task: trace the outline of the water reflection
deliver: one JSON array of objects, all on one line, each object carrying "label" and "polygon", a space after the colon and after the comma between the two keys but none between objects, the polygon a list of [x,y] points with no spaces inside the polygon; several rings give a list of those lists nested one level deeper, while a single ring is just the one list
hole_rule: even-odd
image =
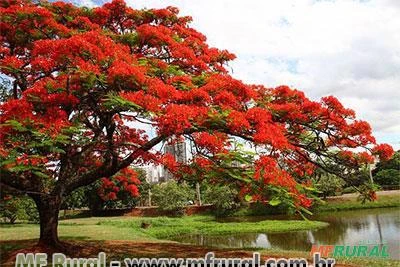
[{"label": "water reflection", "polygon": [[[339,212],[316,216],[312,219],[329,222],[329,227],[322,229],[311,231],[300,231],[288,233],[278,233],[268,234],[262,233],[238,234],[227,236],[188,235],[178,237],[174,240],[181,242],[205,246],[218,247],[243,248],[249,247],[276,248],[288,250],[295,250],[310,251],[312,244],[323,245],[348,245],[371,244],[386,244],[391,258],[400,260],[400,210],[396,208],[390,209],[376,209]],[[231,218],[226,221],[238,221],[242,220],[249,221],[257,221],[269,219],[286,219],[281,216],[268,216],[270,217],[244,218]]]}]

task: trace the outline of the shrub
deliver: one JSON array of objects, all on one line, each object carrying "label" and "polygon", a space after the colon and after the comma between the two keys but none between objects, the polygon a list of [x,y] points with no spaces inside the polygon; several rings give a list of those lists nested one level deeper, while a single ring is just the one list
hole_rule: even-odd
[{"label": "shrub", "polygon": [[21,205],[21,201],[19,198],[6,196],[5,198],[0,201],[0,215],[4,222],[8,222],[9,223],[14,224],[16,220],[21,218],[23,210]]},{"label": "shrub", "polygon": [[314,179],[316,189],[320,192],[320,194],[324,199],[328,196],[334,196],[342,193],[345,183],[343,179],[335,175],[325,173],[320,176],[319,177]]},{"label": "shrub", "polygon": [[75,190],[69,195],[65,198],[62,204],[62,209],[74,209],[86,207],[88,206],[88,191],[87,187],[82,187]]},{"label": "shrub", "polygon": [[273,206],[263,203],[259,202],[255,202],[250,204],[248,208],[246,210],[246,215],[251,216],[263,216],[267,215],[286,214],[291,214],[291,210],[288,206],[283,204],[275,206]]},{"label": "shrub", "polygon": [[37,207],[35,203],[31,198],[27,197],[24,197],[20,200],[22,200],[22,206],[24,210],[25,218],[23,219],[27,219],[30,222],[35,223],[39,223],[40,219],[39,218],[39,213]]},{"label": "shrub", "polygon": [[0,201],[0,215],[4,222],[14,223],[18,220],[27,220],[34,223],[39,223],[39,214],[36,205],[32,199],[28,197],[24,196],[12,197],[11,196],[5,198]]},{"label": "shrub", "polygon": [[400,151],[397,151],[390,160],[386,161],[381,161],[377,164],[375,169],[373,171],[374,181],[378,184],[384,186],[391,186],[395,187],[400,185]]},{"label": "shrub", "polygon": [[194,190],[190,188],[187,184],[183,183],[179,184],[173,180],[160,184],[154,185],[152,192],[152,198],[161,211],[165,211],[175,216],[181,216],[185,213],[185,208],[193,199],[194,195]]},{"label": "shrub", "polygon": [[375,178],[374,176],[374,181],[379,184],[385,186],[399,186],[400,184],[400,170],[392,169],[385,169],[378,172],[377,172]]},{"label": "shrub", "polygon": [[240,205],[240,203],[237,198],[239,192],[235,189],[225,185],[219,186],[209,186],[205,192],[205,203],[212,204],[213,206],[213,213],[217,216],[226,216],[234,212]]}]

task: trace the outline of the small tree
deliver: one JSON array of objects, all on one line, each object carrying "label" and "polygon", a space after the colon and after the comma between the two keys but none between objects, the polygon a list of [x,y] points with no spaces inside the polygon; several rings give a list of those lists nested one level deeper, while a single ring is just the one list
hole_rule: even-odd
[{"label": "small tree", "polygon": [[213,208],[212,212],[217,216],[226,216],[234,212],[238,208],[240,207],[239,194],[236,189],[229,186],[223,185],[221,186],[217,185],[215,186],[209,186],[205,192],[205,203],[212,204]]},{"label": "small tree", "polygon": [[329,196],[334,196],[342,192],[345,185],[345,181],[341,178],[335,175],[327,173],[323,173],[312,180],[314,181],[316,189],[323,198],[325,198]]},{"label": "small tree", "polygon": [[4,198],[0,200],[0,216],[3,220],[4,222],[8,222],[12,224],[14,224],[18,217],[21,217],[22,208],[21,201],[19,198],[9,196],[5,196]]},{"label": "small tree", "polygon": [[40,222],[40,215],[37,207],[34,201],[30,198],[26,196],[25,196],[20,200],[22,200],[21,202],[24,212],[24,219],[27,219],[29,222],[34,223],[36,224]]},{"label": "small tree", "polygon": [[0,202],[0,216],[5,222],[14,223],[18,220],[27,220],[33,223],[39,223],[39,216],[38,211],[35,204],[31,199],[24,195],[12,196],[6,195]]},{"label": "small tree", "polygon": [[392,158],[387,161],[383,161],[378,163],[373,171],[373,173],[374,179],[376,183],[382,186],[395,186],[399,187],[400,185],[400,151],[397,151],[392,157]]},{"label": "small tree", "polygon": [[88,191],[87,187],[82,187],[73,191],[70,195],[66,197],[61,207],[63,210],[74,209],[88,207]]},{"label": "small tree", "polygon": [[161,211],[165,211],[172,215],[182,216],[185,211],[185,207],[190,204],[194,197],[196,192],[186,184],[178,184],[175,180],[171,180],[164,183],[158,184],[154,186],[152,192],[154,201]]}]

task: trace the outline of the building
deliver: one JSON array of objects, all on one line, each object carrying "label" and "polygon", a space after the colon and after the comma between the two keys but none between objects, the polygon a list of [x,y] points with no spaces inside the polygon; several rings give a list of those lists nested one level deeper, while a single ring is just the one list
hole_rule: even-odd
[{"label": "building", "polygon": [[[147,182],[152,183],[158,183],[167,181],[173,178],[173,175],[165,168],[163,166],[150,164],[152,165],[139,166],[135,166],[143,170],[144,170],[146,174],[146,178]],[[176,161],[182,163],[187,163],[187,159],[186,142],[180,142],[173,144],[166,144],[164,148],[164,154],[168,153],[174,156]]]},{"label": "building", "polygon": [[161,166],[157,165],[147,165],[145,166],[140,166],[136,167],[139,168],[145,171],[146,175],[146,181],[149,183],[157,183],[163,180],[162,173],[163,173],[163,169]]},{"label": "building", "polygon": [[[184,142],[176,142],[178,143],[170,144],[165,144],[164,150],[164,154],[170,154],[174,156],[175,160],[179,163],[187,163],[187,158],[186,143]],[[167,181],[173,178],[173,176],[168,170],[164,168],[164,170],[163,181]]]}]

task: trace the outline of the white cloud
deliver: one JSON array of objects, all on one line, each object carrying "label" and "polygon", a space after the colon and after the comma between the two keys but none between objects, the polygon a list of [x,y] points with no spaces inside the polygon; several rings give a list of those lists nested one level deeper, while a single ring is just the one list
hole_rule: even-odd
[{"label": "white cloud", "polygon": [[200,1],[190,0],[127,0],[128,4],[136,8],[149,7],[164,7],[170,5],[179,7],[183,15],[191,15],[194,20],[192,26],[206,35],[210,45],[230,50],[236,54],[238,58],[230,64],[234,76],[250,83],[260,83],[270,86],[285,84],[298,88],[314,99],[331,94],[336,96],[347,106],[354,109],[359,117],[370,122],[379,141],[388,142],[400,149],[400,0],[298,0],[276,1],[250,0],[245,1],[223,0],[204,0]]}]

